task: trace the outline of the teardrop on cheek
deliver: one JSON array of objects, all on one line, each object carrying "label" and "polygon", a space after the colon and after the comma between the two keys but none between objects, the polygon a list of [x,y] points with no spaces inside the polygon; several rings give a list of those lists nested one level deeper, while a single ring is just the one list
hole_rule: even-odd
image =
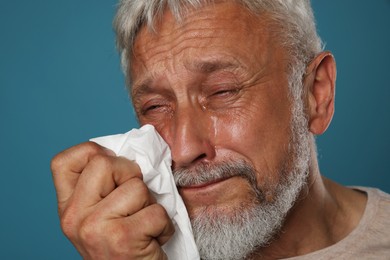
[{"label": "teardrop on cheek", "polygon": [[209,132],[209,138],[212,142],[214,146],[215,147],[218,137],[218,117],[216,116],[211,115],[210,117]]}]

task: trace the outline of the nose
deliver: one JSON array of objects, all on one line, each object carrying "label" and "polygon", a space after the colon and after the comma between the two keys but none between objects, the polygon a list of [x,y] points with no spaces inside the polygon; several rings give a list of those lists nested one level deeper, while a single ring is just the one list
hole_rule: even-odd
[{"label": "nose", "polygon": [[193,105],[187,105],[178,109],[175,114],[171,128],[171,136],[172,138],[170,146],[173,160],[173,168],[188,167],[199,162],[212,160],[216,155],[215,148],[212,142],[210,132],[211,132],[210,125],[210,120],[205,112],[199,106]]}]

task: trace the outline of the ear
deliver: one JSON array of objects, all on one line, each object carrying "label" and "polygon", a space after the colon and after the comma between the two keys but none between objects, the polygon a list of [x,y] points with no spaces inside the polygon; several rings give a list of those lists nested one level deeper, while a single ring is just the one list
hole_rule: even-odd
[{"label": "ear", "polygon": [[331,121],[334,113],[335,88],[336,74],[336,64],[333,55],[329,52],[322,52],[314,58],[307,68],[306,76],[304,82],[305,87],[307,91],[307,104],[309,123],[309,129],[314,135],[319,135],[325,132]]}]

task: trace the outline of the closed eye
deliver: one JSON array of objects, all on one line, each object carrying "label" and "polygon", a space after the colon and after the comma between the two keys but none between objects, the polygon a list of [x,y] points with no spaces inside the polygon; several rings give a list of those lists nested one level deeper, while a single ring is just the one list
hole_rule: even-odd
[{"label": "closed eye", "polygon": [[167,100],[157,98],[159,99],[153,100],[151,100],[147,102],[142,106],[141,113],[143,116],[152,115],[156,115],[161,113],[165,113],[169,111],[170,111],[171,106],[169,102]]},{"label": "closed eye", "polygon": [[240,90],[236,89],[223,89],[225,90],[220,90],[212,94],[212,95],[217,96],[232,94],[234,94],[238,92]]},{"label": "closed eye", "polygon": [[158,110],[163,108],[163,105],[158,104],[154,104],[154,105],[145,106],[142,110],[143,111],[141,111],[143,115],[147,115],[146,114],[151,112],[158,111]]},{"label": "closed eye", "polygon": [[161,107],[161,105],[153,105],[148,107],[144,110],[148,111],[155,110]]},{"label": "closed eye", "polygon": [[205,95],[204,105],[210,109],[218,110],[226,108],[227,109],[228,108],[239,99],[242,88],[239,86],[234,84],[230,84],[228,85],[217,86],[215,87],[210,87],[208,93],[209,94]]}]

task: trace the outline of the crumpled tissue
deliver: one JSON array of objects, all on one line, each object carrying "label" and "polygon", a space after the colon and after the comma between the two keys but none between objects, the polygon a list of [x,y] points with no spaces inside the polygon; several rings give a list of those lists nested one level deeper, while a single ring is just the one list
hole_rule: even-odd
[{"label": "crumpled tissue", "polygon": [[173,236],[162,248],[167,255],[168,259],[177,260],[196,260],[200,259],[199,254],[194,239],[188,214],[183,201],[178,192],[171,170],[171,156],[169,147],[157,132],[152,125],[145,125],[139,129],[133,129],[125,134],[121,134],[94,138],[90,140],[115,152],[116,156],[122,156],[128,159],[136,162],[139,166],[143,175],[143,180],[156,198],[157,202],[165,208],[175,227],[175,232]]}]

